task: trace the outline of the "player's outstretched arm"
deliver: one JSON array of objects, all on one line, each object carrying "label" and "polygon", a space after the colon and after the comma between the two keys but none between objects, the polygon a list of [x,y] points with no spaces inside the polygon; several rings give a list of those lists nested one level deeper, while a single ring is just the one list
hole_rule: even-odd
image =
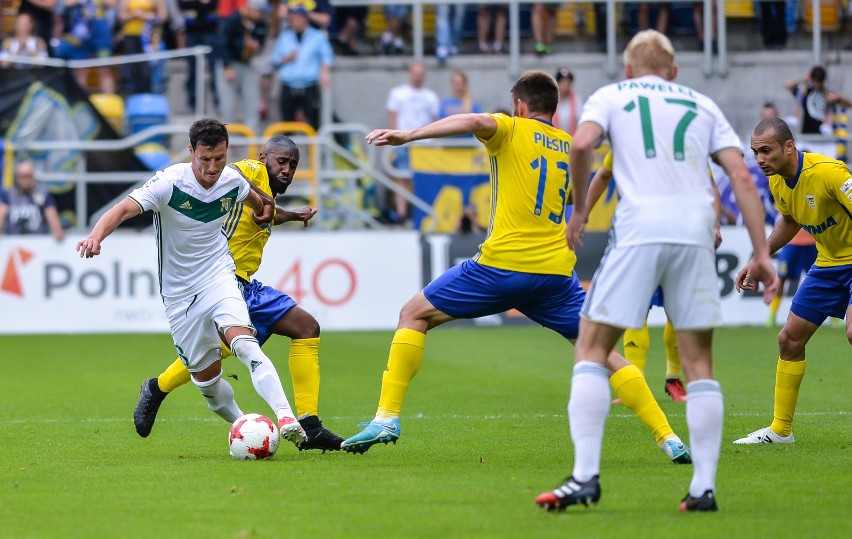
[{"label": "player's outstretched arm", "polygon": [[585,122],[578,127],[571,145],[570,158],[571,184],[571,191],[574,208],[566,228],[566,237],[570,248],[574,250],[576,245],[582,246],[581,235],[587,219],[590,206],[587,200],[589,188],[589,178],[593,156],[594,148],[603,136],[603,130],[600,125],[593,122]]},{"label": "player's outstretched arm", "polygon": [[117,228],[121,223],[130,218],[142,213],[141,207],[132,199],[127,197],[113,206],[112,208],[102,215],[93,228],[90,234],[85,240],[79,241],[76,245],[76,250],[80,252],[80,257],[90,258],[99,254],[101,250],[101,242]]},{"label": "player's outstretched arm", "polygon": [[471,134],[483,139],[489,139],[497,131],[497,123],[490,114],[482,113],[470,113],[453,115],[436,121],[421,128],[408,131],[403,131],[392,129],[380,129],[374,130],[365,137],[368,143],[378,146],[390,145],[397,146],[413,141],[434,138]]},{"label": "player's outstretched arm", "polygon": [[295,208],[285,209],[287,208],[276,207],[275,216],[273,222],[274,225],[282,224],[286,222],[301,221],[304,223],[304,227],[307,228],[309,222],[316,214],[318,210],[307,206],[300,206]]}]

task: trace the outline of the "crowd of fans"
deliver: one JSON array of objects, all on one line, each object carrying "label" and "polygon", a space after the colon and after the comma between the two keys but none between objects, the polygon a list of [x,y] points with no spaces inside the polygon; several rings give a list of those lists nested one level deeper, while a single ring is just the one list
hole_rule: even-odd
[{"label": "crowd of fans", "polygon": [[[209,91],[215,113],[223,122],[242,122],[256,133],[262,133],[262,123],[269,118],[273,85],[277,86],[279,120],[305,122],[318,129],[320,121],[321,91],[330,85],[334,55],[403,54],[411,50],[406,31],[411,12],[405,5],[384,6],[385,28],[371,45],[365,38],[369,6],[332,8],[329,0],[21,0],[13,30],[2,39],[1,66],[31,67],[21,56],[35,60],[53,57],[72,61],[207,45],[214,51],[206,57]],[[388,127],[410,128],[456,112],[481,112],[481,107],[470,94],[464,71],[449,72],[451,94],[441,99],[426,83],[427,72],[423,64],[413,63],[410,69],[408,82],[390,90],[387,101]],[[507,6],[493,5],[440,4],[435,9],[435,54],[440,63],[461,51],[466,17],[475,16],[476,37],[469,35],[468,53],[503,54],[507,27]],[[144,59],[138,62],[126,62],[117,68],[97,67],[97,78],[84,68],[73,71],[80,86],[93,92],[126,96],[143,93],[165,93],[168,73],[162,60]],[[850,106],[850,101],[825,87],[826,70],[817,66],[803,78],[785,82],[785,87],[795,96],[801,115],[801,133],[826,133],[831,105]],[[552,52],[556,20],[564,4],[528,4],[532,52],[540,56]],[[560,87],[560,104],[555,120],[564,131],[573,134],[583,107],[583,98],[574,88],[574,74],[566,67],[553,73]],[[665,32],[668,28],[669,5],[656,3],[635,3],[638,29],[652,27]],[[379,194],[379,217],[389,223],[406,223],[411,219],[405,199],[388,192]],[[171,104],[174,109],[194,113],[196,89],[194,56],[187,56],[185,101]],[[763,25],[771,23],[785,2],[766,2],[766,9],[757,12]],[[395,171],[409,171],[407,152],[398,150],[394,164]],[[779,48],[787,38],[764,32],[766,48]],[[702,28],[703,4],[697,1],[693,6],[698,37]],[[397,174],[396,181],[410,191],[411,178]]]}]

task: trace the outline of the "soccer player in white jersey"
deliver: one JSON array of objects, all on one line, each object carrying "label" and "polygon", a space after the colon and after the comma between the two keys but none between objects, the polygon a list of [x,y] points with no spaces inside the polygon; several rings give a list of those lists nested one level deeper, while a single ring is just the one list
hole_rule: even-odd
[{"label": "soccer player in white jersey", "polygon": [[282,437],[298,445],[306,440],[305,432],[295,418],[274,365],[262,351],[255,337],[246,305],[237,283],[234,262],[221,228],[232,207],[241,201],[252,209],[260,222],[272,220],[275,202],[253,190],[248,181],[235,169],[227,167],[228,134],[225,125],[215,119],[200,119],[189,130],[191,163],[179,163],[163,170],[110,209],[96,223],[89,237],[76,244],[81,257],[91,258],[101,253],[101,244],[122,222],[147,210],[154,211],[154,228],[158,247],[160,288],[176,349],[212,411],[231,423],[243,414],[235,402],[233,388],[222,378],[220,336],[236,356],[249,369],[254,388],[275,412]]},{"label": "soccer player in white jersey", "polygon": [[709,98],[688,87],[673,82],[677,73],[672,44],[662,33],[651,30],[638,33],[624,50],[625,80],[601,88],[587,100],[569,157],[575,208],[566,233],[571,248],[579,243],[588,212],[586,197],[593,149],[603,136],[608,137],[613,150],[613,172],[621,198],[615,214],[610,243],[593,280],[582,310],[568,409],[570,431],[575,450],[573,473],[562,486],[538,496],[537,503],[549,509],[562,509],[573,504],[597,502],[601,494],[599,478],[603,431],[610,404],[605,360],[626,328],[642,326],[653,291],[661,285],[666,299],[665,311],[676,329],[687,386],[686,418],[692,446],[693,478],[680,509],[684,511],[716,511],[715,478],[721,443],[723,412],[722,392],[712,373],[712,330],[720,321],[720,300],[715,267],[713,194],[707,178],[707,156],[711,156],[728,174],[754,248],[755,260],[751,277],[766,286],[765,298],[767,303],[777,284],[763,229],[763,208],[741,153],[739,140],[717,105]]}]

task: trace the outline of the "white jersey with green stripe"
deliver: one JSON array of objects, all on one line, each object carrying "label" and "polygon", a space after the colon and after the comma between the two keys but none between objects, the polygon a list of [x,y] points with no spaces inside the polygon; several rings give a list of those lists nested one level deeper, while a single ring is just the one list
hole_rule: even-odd
[{"label": "white jersey with green stripe", "polygon": [[596,91],[585,104],[580,123],[593,122],[602,127],[611,144],[613,153],[612,170],[620,196],[613,223],[613,246],[624,246],[654,243],[669,243],[705,246],[712,249],[714,242],[713,226],[715,222],[712,186],[707,180],[707,158],[722,150],[741,147],[738,137],[720,109],[710,98],[690,88],[654,75],[648,75],[607,85]]},{"label": "white jersey with green stripe", "polygon": [[161,295],[169,304],[200,292],[216,280],[216,276],[229,273],[233,275],[235,267],[226,239],[222,232],[222,224],[233,206],[242,201],[248,196],[250,189],[248,182],[236,171],[226,167],[219,179],[210,189],[206,189],[197,181],[189,163],[179,163],[159,172],[141,187],[134,190],[128,196],[139,205],[142,211],[154,211],[154,226],[158,249],[160,286]]}]

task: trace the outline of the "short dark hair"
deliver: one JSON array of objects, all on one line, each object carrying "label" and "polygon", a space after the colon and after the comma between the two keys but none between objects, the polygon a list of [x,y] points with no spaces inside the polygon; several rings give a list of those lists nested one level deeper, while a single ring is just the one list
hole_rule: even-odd
[{"label": "short dark hair", "polygon": [[811,69],[810,73],[810,77],[812,81],[819,82],[824,82],[827,77],[827,73],[824,67],[820,66],[816,66]]},{"label": "short dark hair", "polygon": [[267,154],[271,151],[277,148],[286,148],[298,150],[298,147],[294,141],[288,136],[281,134],[277,134],[268,139],[264,146],[263,153]]},{"label": "short dark hair", "polygon": [[772,131],[775,140],[782,146],[789,140],[795,140],[789,126],[783,119],[776,117],[767,118],[758,123],[753,131],[753,135],[762,135],[768,131]]},{"label": "short dark hair", "polygon": [[513,101],[519,99],[526,103],[531,112],[553,114],[557,108],[559,97],[559,88],[554,78],[546,72],[538,70],[526,71],[516,82],[511,89]]},{"label": "short dark hair", "polygon": [[210,118],[203,118],[194,122],[190,128],[189,133],[190,144],[194,151],[200,143],[207,148],[214,148],[224,141],[228,146],[229,142],[229,138],[226,126],[218,120]]}]

